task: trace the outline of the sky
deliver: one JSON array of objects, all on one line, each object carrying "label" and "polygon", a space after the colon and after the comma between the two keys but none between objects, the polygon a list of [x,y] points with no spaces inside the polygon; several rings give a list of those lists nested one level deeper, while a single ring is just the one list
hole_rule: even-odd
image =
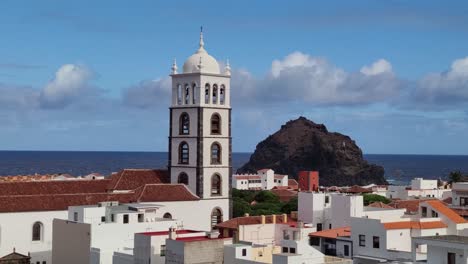
[{"label": "sky", "polygon": [[38,1],[6,0],[0,3],[0,150],[167,151],[170,86],[170,68],[175,58],[180,69],[183,63],[198,47],[199,28],[203,25],[205,47],[222,65],[229,59],[231,68],[233,152],[253,152],[257,143],[276,131],[287,121],[303,116],[317,123],[324,123],[329,130],[349,135],[367,154],[431,154],[468,155],[468,1],[462,1],[264,1]]}]

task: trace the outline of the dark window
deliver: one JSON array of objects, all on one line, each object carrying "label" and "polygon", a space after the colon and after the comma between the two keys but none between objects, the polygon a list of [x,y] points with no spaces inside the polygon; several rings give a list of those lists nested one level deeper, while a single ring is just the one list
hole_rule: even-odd
[{"label": "dark window", "polygon": [[111,222],[114,222],[115,221],[114,214],[111,214]]},{"label": "dark window", "polygon": [[221,146],[217,143],[213,143],[211,147],[211,164],[221,164]]},{"label": "dark window", "polygon": [[296,252],[296,248],[290,248],[289,251],[290,249],[290,253],[295,254]]},{"label": "dark window", "polygon": [[39,222],[35,222],[33,225],[32,232],[32,241],[41,241],[42,239],[43,228],[43,224]]},{"label": "dark window", "polygon": [[172,215],[169,213],[165,213],[163,216],[163,218],[168,219],[172,219]]},{"label": "dark window", "polygon": [[179,134],[184,135],[188,135],[190,132],[190,119],[188,114],[187,113],[183,113],[180,117],[179,122]]},{"label": "dark window", "polygon": [[226,86],[222,85],[220,87],[220,104],[223,105],[225,104],[225,87]]},{"label": "dark window", "polygon": [[211,195],[221,195],[221,178],[218,174],[214,174],[212,177],[211,182]]},{"label": "dark window", "polygon": [[106,217],[104,216],[101,217],[101,222],[105,222],[106,221]]},{"label": "dark window", "polygon": [[192,103],[195,104],[196,104],[196,85],[194,82],[192,85],[192,100],[193,98]]},{"label": "dark window", "polygon": [[421,209],[422,213],[422,217],[427,217],[427,207],[422,206]]},{"label": "dark window", "polygon": [[205,86],[205,104],[209,104],[210,92],[210,86],[211,85],[207,84]]},{"label": "dark window", "polygon": [[77,222],[78,220],[78,212],[74,212],[74,221]]},{"label": "dark window", "polygon": [[432,210],[432,217],[438,217],[438,213],[436,211]]},{"label": "dark window", "polygon": [[220,134],[221,132],[221,123],[220,116],[217,114],[213,114],[211,118],[211,134]]},{"label": "dark window", "polygon": [[317,232],[320,231],[322,231],[323,230],[322,223],[317,223]]},{"label": "dark window", "polygon": [[144,214],[143,213],[139,213],[138,216],[138,222],[141,222],[139,223],[144,222]]},{"label": "dark window", "polygon": [[282,247],[282,253],[288,253],[288,249],[289,251],[288,247]]},{"label": "dark window", "polygon": [[160,256],[165,256],[166,254],[166,245],[161,245],[160,250]]},{"label": "dark window", "polygon": [[447,264],[456,264],[456,253],[448,252],[447,255]]},{"label": "dark window", "polygon": [[178,178],[178,182],[179,184],[183,184],[187,185],[189,184],[188,175],[185,173],[183,172],[179,174]]},{"label": "dark window", "polygon": [[217,208],[216,208],[212,211],[211,218],[211,223],[212,229],[214,229],[216,225],[222,222],[223,220],[223,216],[221,210]]},{"label": "dark window", "polygon": [[46,264],[46,261],[42,261],[42,264]]},{"label": "dark window", "polygon": [[329,196],[325,196],[325,204],[328,204],[329,202]]},{"label": "dark window", "polygon": [[320,246],[320,238],[318,237],[310,237],[309,240],[309,244],[312,246]]},{"label": "dark window", "polygon": [[179,163],[182,164],[188,164],[189,162],[189,147],[187,143],[186,142],[182,142],[179,146]]},{"label": "dark window", "polygon": [[213,104],[217,104],[218,94],[218,88],[216,84],[214,86],[213,84],[212,98],[212,102]]},{"label": "dark window", "polygon": [[332,229],[332,224],[330,222],[329,226],[329,229]]},{"label": "dark window", "polygon": [[379,237],[377,236],[373,236],[373,248],[380,248],[380,246]]},{"label": "dark window", "polygon": [[365,247],[365,235],[359,235],[359,246],[364,247]]},{"label": "dark window", "polygon": [[344,245],[344,254],[345,256],[349,256],[349,245]]},{"label": "dark window", "polygon": [[124,214],[123,217],[123,222],[124,224],[128,224],[129,222],[129,215],[128,214]]},{"label": "dark window", "polygon": [[242,249],[242,256],[246,256],[247,254],[247,249]]},{"label": "dark window", "polygon": [[460,206],[468,206],[468,197],[460,197]]},{"label": "dark window", "polygon": [[189,104],[190,100],[190,87],[187,83],[185,86],[185,91],[184,96],[185,94],[184,98],[185,98],[184,104]]}]

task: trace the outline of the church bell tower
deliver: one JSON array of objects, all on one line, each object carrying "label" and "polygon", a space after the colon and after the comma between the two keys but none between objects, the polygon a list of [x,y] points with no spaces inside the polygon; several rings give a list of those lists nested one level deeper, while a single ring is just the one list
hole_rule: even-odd
[{"label": "church bell tower", "polygon": [[230,77],[231,71],[229,64],[221,71],[217,60],[208,54],[204,47],[203,32],[201,32],[198,50],[185,61],[182,72],[178,72],[176,61],[172,66],[172,101],[170,109],[169,162],[169,168],[171,183],[181,183],[185,184],[202,199],[217,199],[228,200],[229,196],[232,172],[231,161],[232,144],[231,135]]}]

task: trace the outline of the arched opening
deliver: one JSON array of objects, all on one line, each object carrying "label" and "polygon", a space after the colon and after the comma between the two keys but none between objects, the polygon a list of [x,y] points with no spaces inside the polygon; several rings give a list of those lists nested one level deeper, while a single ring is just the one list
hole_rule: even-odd
[{"label": "arched opening", "polygon": [[194,82],[192,85],[192,104],[196,104],[196,85]]},{"label": "arched opening", "polygon": [[177,105],[181,105],[182,103],[182,86],[181,84],[177,84]]},{"label": "arched opening", "polygon": [[172,219],[172,215],[169,213],[165,213],[163,216],[164,219]]},{"label": "arched opening", "polygon": [[43,232],[43,224],[40,222],[36,222],[33,224],[32,231],[32,241],[40,241],[42,240]]},{"label": "arched opening", "polygon": [[220,116],[216,113],[212,115],[211,120],[211,134],[220,134],[221,132],[221,121]]},{"label": "arched opening", "polygon": [[184,93],[184,104],[188,105],[190,102],[190,88],[189,84],[185,84]]},{"label": "arched opening", "polygon": [[181,142],[179,146],[179,163],[182,164],[188,164],[189,162],[189,147],[187,143],[185,142]]},{"label": "arched opening", "polygon": [[214,174],[211,179],[211,194],[212,196],[221,195],[221,178],[219,174]]},{"label": "arched opening", "polygon": [[181,173],[180,173],[178,177],[178,181],[176,181],[180,184],[183,184],[188,185],[189,183],[188,175],[184,172],[183,172]]},{"label": "arched opening", "polygon": [[207,83],[205,86],[205,104],[209,104],[210,96],[210,85]]},{"label": "arched opening", "polygon": [[225,104],[225,87],[226,86],[222,85],[220,87],[220,104],[223,105]]},{"label": "arched opening", "polygon": [[221,164],[221,148],[220,144],[215,142],[211,146],[211,164]]},{"label": "arched opening", "polygon": [[215,83],[213,86],[212,97],[212,102],[213,104],[217,104],[218,96],[218,87]]},{"label": "arched opening", "polygon": [[211,228],[214,229],[217,224],[222,223],[223,219],[223,217],[222,210],[219,208],[214,208],[211,214]]},{"label": "arched opening", "polygon": [[188,135],[190,132],[190,119],[188,114],[184,112],[184,113],[181,114],[179,121],[179,134],[182,135]]}]

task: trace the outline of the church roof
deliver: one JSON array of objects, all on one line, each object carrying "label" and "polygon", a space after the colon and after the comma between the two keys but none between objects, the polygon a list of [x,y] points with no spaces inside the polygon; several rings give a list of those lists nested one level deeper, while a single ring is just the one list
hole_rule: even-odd
[{"label": "church roof", "polygon": [[0,262],[8,260],[8,261],[13,260],[30,260],[30,257],[16,252],[14,252],[0,258]]},{"label": "church roof", "polygon": [[189,73],[198,72],[207,73],[220,74],[220,70],[219,65],[216,59],[210,55],[208,53],[204,48],[203,33],[204,32],[200,32],[200,38],[199,49],[192,55],[186,60],[183,66],[183,73]]}]

